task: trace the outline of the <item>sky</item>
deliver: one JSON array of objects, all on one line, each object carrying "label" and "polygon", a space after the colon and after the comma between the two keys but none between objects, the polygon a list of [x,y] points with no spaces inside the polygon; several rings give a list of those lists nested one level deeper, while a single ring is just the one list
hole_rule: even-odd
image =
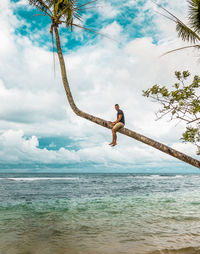
[{"label": "sky", "polygon": [[[49,31],[50,27],[50,19],[46,16],[39,16],[39,11],[28,5],[28,0],[0,0],[0,7],[0,164],[0,172],[110,172],[117,173],[121,172],[154,173],[198,173],[199,170],[146,145],[120,134],[118,136],[118,144],[115,148],[109,146],[111,139],[111,131],[81,118],[77,117],[72,111],[68,103],[62,84],[59,64]],[[77,23],[101,33],[100,35],[77,28],[71,32],[65,27],[60,27],[61,40],[69,82],[77,106],[84,111],[110,121],[116,121],[115,103],[119,104],[125,115],[126,127],[165,144],[196,158],[195,147],[190,144],[185,144],[180,141],[185,125],[176,121],[169,121],[169,117],[156,121],[155,112],[159,110],[159,105],[142,96],[142,92],[155,84],[161,84],[171,88],[175,81],[174,71],[188,70],[193,74],[199,74],[198,52],[194,50],[186,50],[160,57],[167,51],[185,45],[177,36],[174,23],[159,14],[160,10],[152,1],[144,0],[116,0],[104,1],[100,0],[91,4],[92,8],[82,12],[82,21]],[[187,14],[187,1],[162,0],[157,1],[185,22]],[[81,0],[80,4],[85,2]]]}]

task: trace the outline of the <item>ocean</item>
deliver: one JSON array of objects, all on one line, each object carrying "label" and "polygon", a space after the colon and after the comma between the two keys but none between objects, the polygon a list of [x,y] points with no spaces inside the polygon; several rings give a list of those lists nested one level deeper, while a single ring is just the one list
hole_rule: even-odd
[{"label": "ocean", "polygon": [[187,175],[165,174],[160,175],[150,174],[99,174],[31,173],[0,173],[0,254],[180,254],[200,254],[200,175]]}]

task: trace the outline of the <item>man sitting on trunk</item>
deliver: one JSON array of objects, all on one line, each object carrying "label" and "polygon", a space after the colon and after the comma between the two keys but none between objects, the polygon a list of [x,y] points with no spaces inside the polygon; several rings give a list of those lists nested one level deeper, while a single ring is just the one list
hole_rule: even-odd
[{"label": "man sitting on trunk", "polygon": [[114,122],[112,122],[113,127],[112,130],[112,142],[108,145],[115,146],[117,145],[116,140],[117,142],[117,137],[116,132],[120,129],[124,127],[125,123],[125,119],[123,111],[120,109],[118,104],[115,104],[115,108],[117,112],[117,120]]}]

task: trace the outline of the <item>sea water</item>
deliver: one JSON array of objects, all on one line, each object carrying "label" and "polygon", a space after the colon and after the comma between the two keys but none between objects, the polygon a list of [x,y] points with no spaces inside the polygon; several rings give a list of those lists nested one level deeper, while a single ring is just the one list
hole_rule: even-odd
[{"label": "sea water", "polygon": [[200,254],[200,175],[185,175],[165,174],[161,175],[133,174],[38,174],[35,173],[26,174],[0,173],[0,254],[108,254],[117,254],[121,253],[132,254]]}]

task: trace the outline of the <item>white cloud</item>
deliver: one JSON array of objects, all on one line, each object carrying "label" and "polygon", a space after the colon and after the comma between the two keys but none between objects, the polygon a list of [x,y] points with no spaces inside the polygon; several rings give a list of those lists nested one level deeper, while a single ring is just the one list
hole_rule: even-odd
[{"label": "white cloud", "polygon": [[16,5],[19,6],[27,6],[27,0],[21,0],[17,2]]},{"label": "white cloud", "polygon": [[102,1],[98,4],[96,5],[100,7],[99,9],[98,7],[99,12],[105,19],[110,18],[115,18],[119,12],[119,10],[118,9],[114,7],[114,3],[112,6],[111,3]]},{"label": "white cloud", "polygon": [[[107,144],[106,142],[99,144],[88,145],[86,144],[77,151],[73,150],[69,150],[63,147],[58,150],[47,150],[46,148],[42,149],[39,148],[39,142],[37,136],[32,136],[28,138],[24,138],[24,133],[21,129],[17,131],[9,130],[0,135],[0,164],[23,164],[39,163],[44,164],[44,163],[51,164],[63,164],[67,165],[69,163],[99,163],[112,166],[114,165],[121,164],[126,166],[130,166],[133,162],[133,160],[135,165],[144,164],[144,157],[147,162],[149,166],[155,166],[159,162],[165,163],[170,160],[173,165],[177,165],[177,161],[162,153],[154,150],[143,145],[135,146],[128,145],[123,141],[119,146],[114,149]],[[174,145],[180,148],[179,144]]]},{"label": "white cloud", "polygon": [[[104,34],[102,35],[107,35],[109,39],[110,38],[115,39],[115,40],[119,40],[120,38],[120,34],[122,30],[122,28],[115,20],[114,22],[110,24],[102,29],[101,29],[100,33]],[[107,40],[106,38],[105,40]]]},{"label": "white cloud", "polygon": [[10,164],[15,163],[25,163],[25,164],[38,162],[36,163],[64,163],[73,161],[77,161],[79,159],[73,151],[69,151],[63,148],[58,151],[49,151],[46,149],[39,149],[38,146],[39,145],[38,140],[35,136],[30,137],[32,138],[27,139],[23,137],[24,134],[22,130],[17,131],[9,130],[0,136],[0,141],[1,145],[0,152],[0,163],[6,163]]},{"label": "white cloud", "polygon": [[[160,7],[159,7],[151,1],[146,1],[145,5],[142,7],[143,11],[143,16],[149,9],[149,15],[151,15],[153,19],[152,20],[153,23],[158,33],[157,32],[157,37],[161,40],[167,41],[171,40],[172,42],[176,37],[177,39],[176,24],[172,21],[161,15],[163,14],[169,17],[172,17]],[[170,1],[166,0],[167,1],[159,0],[160,1],[155,1],[161,6],[165,8],[174,15],[184,22],[187,23],[186,15],[188,8],[188,2],[185,0]]]},{"label": "white cloud", "polygon": [[62,119],[65,115],[65,111],[63,106],[58,104],[58,102],[60,99],[60,95],[56,92],[41,90],[37,92],[33,92],[17,88],[12,88],[8,89],[4,86],[2,81],[0,79],[0,116],[1,120],[5,120],[10,121],[28,123],[43,122],[50,118],[58,119]]},{"label": "white cloud", "polygon": [[[0,64],[0,124],[1,142],[5,142],[1,149],[1,160],[16,162],[29,160],[35,162],[65,163],[71,160],[76,161],[93,161],[101,163],[116,162],[140,163],[153,161],[158,166],[161,160],[170,161],[170,157],[121,135],[119,139],[120,145],[114,149],[110,149],[105,142],[109,142],[111,132],[77,117],[69,108],[61,81],[58,61],[56,59],[56,79],[54,79],[52,54],[45,49],[34,45],[28,38],[15,35],[14,30],[19,22],[13,14],[8,0],[3,0],[0,5],[9,16],[0,14],[0,35],[4,42],[0,46],[1,59]],[[120,42],[125,41],[126,33],[116,21],[107,26],[102,29],[118,39],[119,43],[104,38],[95,45],[87,45],[70,54],[65,55],[66,65],[73,95],[77,104],[82,110],[109,120],[113,120],[117,117],[113,105],[118,102],[125,113],[127,127],[145,135],[171,145],[175,145],[187,153],[186,146],[177,142],[183,131],[184,126],[180,124],[176,128],[174,123],[163,120],[155,123],[154,111],[159,107],[142,97],[142,90],[146,89],[156,83],[171,86],[174,82],[173,74],[175,70],[189,70],[196,75],[199,71],[195,56],[196,52],[190,51],[184,51],[162,57],[160,55],[170,49],[183,45],[180,41],[174,40],[171,44],[166,40],[154,45],[151,37],[138,38],[119,46]],[[68,136],[75,140],[78,136],[84,139],[78,152],[73,152],[63,148],[58,151],[50,151],[38,148],[38,136]],[[168,28],[163,27],[163,35],[168,33]],[[28,141],[24,136],[32,136]],[[155,24],[159,25],[156,19]],[[9,154],[7,158],[5,153]]]}]

